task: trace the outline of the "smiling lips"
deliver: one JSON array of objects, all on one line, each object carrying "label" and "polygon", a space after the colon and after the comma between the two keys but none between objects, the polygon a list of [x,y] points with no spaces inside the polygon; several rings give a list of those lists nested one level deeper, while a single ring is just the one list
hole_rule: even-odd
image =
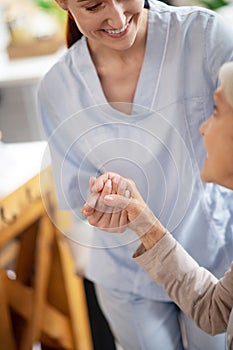
[{"label": "smiling lips", "polygon": [[123,33],[128,27],[129,25],[129,23],[126,23],[121,29],[112,30],[104,29],[105,32],[109,34],[114,34],[112,35],[117,34]]}]

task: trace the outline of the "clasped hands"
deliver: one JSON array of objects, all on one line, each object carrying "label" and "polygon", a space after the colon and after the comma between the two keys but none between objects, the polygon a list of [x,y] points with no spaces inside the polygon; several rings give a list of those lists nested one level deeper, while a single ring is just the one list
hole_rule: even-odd
[{"label": "clasped hands", "polygon": [[125,178],[115,173],[107,172],[97,178],[92,177],[90,180],[90,196],[81,210],[81,212],[87,219],[90,225],[92,225],[104,231],[121,233],[125,231],[127,227],[128,227],[137,233],[146,249],[150,249],[155,244],[164,236],[166,230],[150,209],[146,204],[136,187],[135,183],[130,179]]}]

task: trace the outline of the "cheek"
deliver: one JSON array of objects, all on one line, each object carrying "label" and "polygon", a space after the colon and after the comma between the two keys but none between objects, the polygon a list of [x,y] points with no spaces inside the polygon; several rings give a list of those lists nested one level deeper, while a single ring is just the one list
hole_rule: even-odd
[{"label": "cheek", "polygon": [[141,12],[144,7],[144,1],[139,0],[137,1],[133,1],[131,2],[132,4],[130,8],[132,12]]},{"label": "cheek", "polygon": [[90,20],[88,20],[81,17],[83,16],[77,15],[79,16],[75,15],[77,16],[74,15],[75,21],[78,28],[82,34],[84,34],[97,29],[96,21]]},{"label": "cheek", "polygon": [[230,155],[229,156],[229,163],[230,163],[232,167],[232,172],[233,170],[233,136],[232,134],[229,138],[229,142],[227,144],[226,154]]},{"label": "cheek", "polygon": [[210,153],[215,150],[219,148],[217,147],[221,147],[221,137],[222,133],[221,130],[221,126],[219,129],[219,125],[217,125],[215,121],[211,118],[206,122],[202,131],[203,131],[203,139],[205,147],[208,153]]},{"label": "cheek", "polygon": [[229,171],[231,167],[233,171],[233,144],[232,140],[230,143],[229,137],[217,137],[213,140],[211,140],[211,142],[208,147],[208,157],[211,165],[215,170],[216,174],[220,173],[224,174],[224,172],[229,172]]},{"label": "cheek", "polygon": [[205,134],[203,138],[204,143],[206,150],[208,153],[208,154],[212,152],[215,147],[216,139],[214,139],[211,132],[209,134],[209,132]]}]

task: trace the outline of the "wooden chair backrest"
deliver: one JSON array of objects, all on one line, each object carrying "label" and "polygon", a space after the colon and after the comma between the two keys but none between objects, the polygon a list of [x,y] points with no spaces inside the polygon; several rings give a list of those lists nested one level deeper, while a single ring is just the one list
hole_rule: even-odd
[{"label": "wooden chair backrest", "polygon": [[[74,262],[70,253],[68,245],[64,236],[56,227],[51,220],[44,206],[44,198],[50,200],[54,196],[50,168],[47,168],[13,193],[0,201],[0,345],[3,350],[32,350],[33,344],[39,342],[45,348],[71,350],[93,350],[92,339],[87,308],[85,292],[82,278],[76,275]],[[41,180],[44,184],[41,194]]]}]

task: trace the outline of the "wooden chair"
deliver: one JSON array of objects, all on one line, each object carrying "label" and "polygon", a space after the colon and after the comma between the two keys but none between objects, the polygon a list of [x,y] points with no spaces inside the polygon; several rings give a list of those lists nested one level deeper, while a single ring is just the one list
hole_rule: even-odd
[{"label": "wooden chair", "polygon": [[[11,194],[0,201],[0,350],[32,350],[34,342],[40,342],[42,349],[87,350],[93,350],[92,340],[83,281],[75,272],[75,267],[65,237],[55,226],[50,218],[55,212],[53,198],[54,192],[51,178],[50,167]],[[44,205],[44,199],[49,203],[49,216]]]}]

